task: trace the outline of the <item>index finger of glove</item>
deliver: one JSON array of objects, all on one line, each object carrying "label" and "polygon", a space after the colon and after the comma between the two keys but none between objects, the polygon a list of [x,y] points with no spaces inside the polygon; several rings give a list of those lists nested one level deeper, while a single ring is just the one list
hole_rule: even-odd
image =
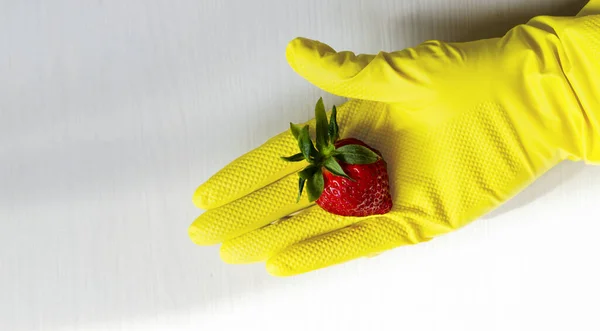
[{"label": "index finger of glove", "polygon": [[244,196],[299,170],[306,165],[305,161],[292,163],[283,160],[279,157],[293,155],[299,152],[298,144],[292,134],[286,131],[270,139],[259,147],[236,159],[214,175],[197,189],[193,196],[193,201],[196,206],[203,209],[211,209],[221,206]]},{"label": "index finger of glove", "polygon": [[[243,197],[300,170],[308,165],[307,161],[295,162],[284,161],[279,157],[293,155],[300,152],[298,144],[292,133],[288,130],[270,139],[259,147],[236,159],[214,175],[197,189],[193,197],[193,201],[197,207],[204,209],[213,209]],[[377,120],[377,113],[386,106],[380,103],[368,102],[354,99],[337,106],[338,113],[337,117],[340,129],[340,136],[343,137],[347,135],[360,137],[370,130],[370,123]],[[350,125],[350,119],[360,113],[364,114],[361,120],[362,125]],[[314,134],[315,120],[314,118],[301,125],[309,125],[310,131]]]}]

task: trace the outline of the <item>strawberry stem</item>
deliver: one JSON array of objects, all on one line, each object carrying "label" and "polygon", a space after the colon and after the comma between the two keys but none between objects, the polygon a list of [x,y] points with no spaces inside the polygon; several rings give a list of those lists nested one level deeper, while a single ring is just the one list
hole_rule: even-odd
[{"label": "strawberry stem", "polygon": [[330,120],[328,122],[322,98],[319,98],[315,107],[316,131],[316,148],[311,139],[308,125],[303,126],[290,123],[290,131],[298,143],[300,153],[290,156],[280,158],[285,161],[290,162],[308,161],[309,165],[298,173],[299,177],[299,192],[296,200],[300,200],[305,184],[310,203],[316,201],[322,193],[324,188],[323,168],[337,176],[341,176],[354,181],[351,177],[346,174],[339,162],[343,162],[347,164],[367,164],[376,162],[381,157],[365,146],[352,144],[336,148],[335,143],[339,138],[339,127],[337,121],[337,110],[334,105],[331,112]]}]

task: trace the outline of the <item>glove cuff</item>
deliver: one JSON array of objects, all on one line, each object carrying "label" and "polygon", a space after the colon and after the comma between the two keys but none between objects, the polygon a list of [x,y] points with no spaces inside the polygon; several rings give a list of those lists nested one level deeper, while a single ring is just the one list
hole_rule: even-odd
[{"label": "glove cuff", "polygon": [[578,155],[584,160],[591,163],[600,163],[600,42],[600,15],[595,15],[576,18],[566,22],[557,32],[572,67],[565,70],[565,74],[579,102],[582,114],[581,119],[583,134],[580,138],[582,155]]}]

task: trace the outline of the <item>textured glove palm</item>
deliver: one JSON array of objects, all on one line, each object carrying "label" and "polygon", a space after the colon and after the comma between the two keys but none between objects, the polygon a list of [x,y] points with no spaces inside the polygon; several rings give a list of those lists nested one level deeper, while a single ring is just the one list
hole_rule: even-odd
[{"label": "textured glove palm", "polygon": [[360,218],[335,216],[304,200],[296,204],[297,172],[304,164],[291,164],[280,160],[278,156],[296,154],[298,145],[287,130],[231,163],[198,188],[194,196],[195,205],[208,210],[190,226],[189,233],[193,241],[200,245],[222,243],[221,256],[228,263],[248,263],[266,260],[269,273],[282,276],[292,275],[375,254],[399,246],[423,242],[463,226],[501,205],[558,163],[566,159],[600,162],[600,92],[593,82],[600,74],[600,12],[600,0],[592,0],[578,17],[538,17],[509,31],[504,37],[465,43],[428,42],[399,52],[357,56],[349,52],[336,52],[325,44],[302,38],[294,39],[287,48],[287,59],[293,69],[313,84],[330,93],[351,98],[337,109],[342,137],[355,137],[380,150],[388,163],[394,206],[389,214]]}]

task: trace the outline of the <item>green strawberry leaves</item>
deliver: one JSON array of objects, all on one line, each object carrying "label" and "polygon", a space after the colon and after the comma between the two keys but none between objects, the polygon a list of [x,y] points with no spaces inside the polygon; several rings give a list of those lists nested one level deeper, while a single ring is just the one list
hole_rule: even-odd
[{"label": "green strawberry leaves", "polygon": [[306,186],[309,202],[313,202],[317,200],[321,195],[324,189],[324,180],[322,171],[319,167],[314,175],[310,177],[307,181],[307,186]]},{"label": "green strawberry leaves", "polygon": [[[297,198],[297,202],[300,200],[304,184],[308,179],[307,190],[309,197],[309,201],[311,202],[317,200],[310,200],[314,197],[313,193],[317,192],[319,190],[313,190],[315,184],[311,182],[316,175],[317,177],[317,171],[321,171],[319,167],[315,165],[310,165],[299,172],[299,193]],[[322,172],[320,176],[322,180]],[[318,194],[319,197],[321,193]],[[321,191],[322,193],[322,188]]]},{"label": "green strawberry leaves", "polygon": [[304,159],[304,155],[301,153],[300,153],[287,157],[283,157],[285,156],[279,157],[285,161],[292,162],[296,162],[303,161]]},{"label": "green strawberry leaves", "polygon": [[313,176],[317,171],[319,168],[318,166],[314,165],[310,165],[298,173],[299,177],[306,180]]},{"label": "green strawberry leaves", "polygon": [[350,164],[368,164],[373,163],[379,160],[379,155],[374,152],[368,148],[360,145],[353,144],[342,146],[336,149],[335,158],[345,163]]},{"label": "green strawberry leaves", "polygon": [[330,138],[330,143],[333,144],[339,139],[339,129],[337,121],[337,110],[335,106],[333,106],[331,114],[330,119],[328,130],[329,140]]},{"label": "green strawberry leaves", "polygon": [[299,136],[301,131],[302,131],[302,126],[291,123],[290,124],[290,129],[295,139],[298,139]]},{"label": "green strawberry leaves", "polygon": [[314,160],[318,155],[317,151],[314,146],[310,137],[308,124],[302,128],[297,139],[298,139],[298,144],[301,152],[305,159],[309,161],[312,159]]},{"label": "green strawberry leaves", "polygon": [[350,176],[346,174],[339,162],[347,164],[370,164],[378,161],[380,156],[368,148],[357,144],[347,145],[336,148],[335,144],[339,137],[339,127],[337,121],[337,109],[333,105],[329,121],[328,120],[323,101],[320,97],[315,107],[316,137],[316,148],[311,139],[308,125],[303,126],[290,123],[290,131],[297,141],[300,152],[294,155],[281,157],[283,161],[292,162],[306,161],[310,164],[299,173],[297,202],[301,198],[305,185],[309,201],[313,202],[319,199],[324,189],[324,170],[328,171],[337,176],[341,176],[353,180]]},{"label": "green strawberry leaves", "polygon": [[346,178],[351,179],[344,171],[338,162],[338,161],[333,158],[329,158],[327,159],[326,159],[323,165],[324,167],[332,173],[338,176],[341,176]]},{"label": "green strawberry leaves", "polygon": [[304,186],[306,181],[307,180],[303,178],[299,178],[299,188],[296,202],[299,202],[301,198],[303,191]]},{"label": "green strawberry leaves", "polygon": [[316,144],[319,151],[324,151],[329,144],[328,123],[326,114],[322,98],[319,98],[315,108],[316,130]]}]

